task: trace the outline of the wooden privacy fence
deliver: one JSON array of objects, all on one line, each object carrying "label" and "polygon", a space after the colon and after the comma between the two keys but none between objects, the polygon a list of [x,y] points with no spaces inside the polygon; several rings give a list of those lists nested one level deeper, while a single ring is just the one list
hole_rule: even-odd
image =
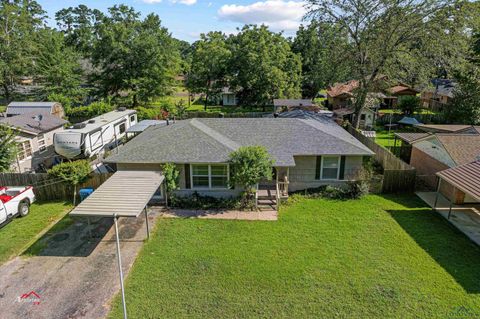
[{"label": "wooden privacy fence", "polygon": [[360,132],[350,125],[347,127],[349,133],[359,140],[371,150],[375,153],[374,159],[381,164],[384,170],[382,193],[409,192],[414,191],[415,187],[416,169],[401,160],[385,148],[376,143],[374,139],[363,136]]},{"label": "wooden privacy fence", "polygon": [[[73,193],[74,189],[73,186],[66,183],[57,178],[54,178],[45,173],[34,174],[8,173],[0,174],[0,186],[34,186],[34,192],[38,200],[42,201],[45,200],[73,200]],[[79,188],[91,187],[95,189],[105,182],[113,173],[103,173],[101,174],[91,174],[86,182],[77,186],[77,196]]]}]

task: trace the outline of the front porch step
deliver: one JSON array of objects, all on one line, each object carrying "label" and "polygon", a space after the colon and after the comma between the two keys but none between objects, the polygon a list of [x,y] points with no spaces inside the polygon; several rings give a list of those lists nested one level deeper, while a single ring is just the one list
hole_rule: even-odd
[{"label": "front porch step", "polygon": [[274,199],[258,199],[257,204],[258,202],[258,206],[271,205],[276,205],[276,200]]},{"label": "front porch step", "polygon": [[275,198],[276,196],[276,190],[274,189],[259,189],[258,191],[257,189],[257,194],[258,198],[262,197],[263,198]]},{"label": "front porch step", "polygon": [[275,211],[276,209],[277,208],[273,205],[264,205],[260,206],[260,205],[256,208],[258,208],[258,210],[262,212],[263,211],[273,211],[271,210]]}]

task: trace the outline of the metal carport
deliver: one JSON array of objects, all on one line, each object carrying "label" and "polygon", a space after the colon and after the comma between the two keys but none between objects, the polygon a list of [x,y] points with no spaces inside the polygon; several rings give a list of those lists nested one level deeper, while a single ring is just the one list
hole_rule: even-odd
[{"label": "metal carport", "polygon": [[127,318],[124,287],[124,283],[121,258],[118,224],[118,218],[123,217],[130,217],[137,218],[144,210],[147,229],[147,237],[149,237],[149,231],[147,211],[147,204],[165,179],[161,171],[118,171],[113,175],[93,193],[70,212],[70,216],[93,217],[110,217],[114,219],[117,252],[124,316],[124,318]]},{"label": "metal carport", "polygon": [[[477,201],[480,202],[480,161],[476,161],[471,163],[459,166],[442,171],[441,171],[436,174],[438,177],[437,194],[433,208],[435,210],[438,201],[438,197],[440,193],[440,189],[442,181],[446,182],[453,186],[454,190],[457,189],[470,196]],[[449,219],[452,212],[453,201],[449,198],[450,204],[448,218]]]}]

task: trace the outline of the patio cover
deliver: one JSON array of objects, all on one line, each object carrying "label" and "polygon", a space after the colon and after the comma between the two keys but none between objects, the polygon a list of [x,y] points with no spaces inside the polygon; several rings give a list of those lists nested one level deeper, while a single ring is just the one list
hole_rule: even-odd
[{"label": "patio cover", "polygon": [[458,189],[467,194],[471,196],[480,202],[480,161],[475,161],[475,162],[468,164],[463,165],[448,169],[437,173],[439,177]]},{"label": "patio cover", "polygon": [[142,212],[165,178],[160,171],[118,171],[103,184],[91,195],[77,206],[69,215],[75,216],[118,217],[138,217]]}]

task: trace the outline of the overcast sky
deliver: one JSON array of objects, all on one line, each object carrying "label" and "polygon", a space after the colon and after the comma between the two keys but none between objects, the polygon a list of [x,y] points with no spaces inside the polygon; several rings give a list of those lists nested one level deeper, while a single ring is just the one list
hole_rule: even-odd
[{"label": "overcast sky", "polygon": [[[125,4],[133,7],[144,15],[153,12],[160,16],[164,25],[172,32],[175,37],[191,42],[197,40],[200,34],[214,30],[219,30],[229,34],[235,32],[236,28],[248,24],[268,24],[273,31],[284,31],[287,36],[294,35],[305,13],[304,2],[296,0],[269,0],[263,1],[241,0],[222,0],[218,1],[204,0],[126,0],[122,1],[110,0],[85,0],[81,1],[73,0],[37,0],[52,19],[57,11],[63,8],[82,4],[105,11],[109,7],[115,4]],[[50,21],[51,25],[55,25],[55,21]]]}]

